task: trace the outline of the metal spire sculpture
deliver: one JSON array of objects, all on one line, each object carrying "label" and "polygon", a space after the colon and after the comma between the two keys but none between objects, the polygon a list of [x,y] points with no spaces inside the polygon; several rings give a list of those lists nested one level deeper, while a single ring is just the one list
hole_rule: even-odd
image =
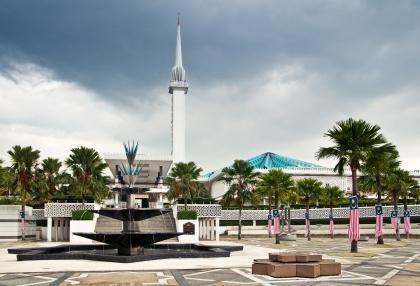
[{"label": "metal spire sculpture", "polygon": [[135,165],[135,160],[137,153],[139,144],[137,140],[136,144],[133,140],[132,142],[128,141],[123,143],[128,164],[121,163],[121,173],[128,183],[130,188],[133,187],[137,179],[141,172],[142,168],[139,163]]},{"label": "metal spire sculpture", "polygon": [[181,40],[180,19],[179,14],[178,13],[177,28],[177,38],[176,45],[175,60],[175,64],[172,69],[171,80],[173,82],[184,82],[186,81],[185,70],[183,67],[182,62],[182,53]]}]

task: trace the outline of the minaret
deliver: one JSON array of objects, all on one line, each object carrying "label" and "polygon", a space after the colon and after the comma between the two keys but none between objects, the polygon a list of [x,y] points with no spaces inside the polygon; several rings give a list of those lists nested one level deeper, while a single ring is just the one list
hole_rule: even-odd
[{"label": "minaret", "polygon": [[169,93],[172,94],[172,155],[173,163],[181,162],[185,162],[185,152],[186,130],[186,96],[188,89],[188,84],[185,75],[185,70],[182,65],[182,52],[181,43],[180,20],[178,14],[177,29],[176,51],[175,56],[175,64],[172,69],[170,85],[169,86]]}]

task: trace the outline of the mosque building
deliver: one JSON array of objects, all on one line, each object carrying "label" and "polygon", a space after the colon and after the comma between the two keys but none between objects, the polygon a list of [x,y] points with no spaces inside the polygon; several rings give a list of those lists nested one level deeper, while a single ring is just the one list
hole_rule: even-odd
[{"label": "mosque building", "polygon": [[[172,165],[178,162],[184,162],[186,157],[186,97],[189,85],[186,79],[186,72],[183,66],[181,39],[181,25],[178,17],[176,38],[175,63],[171,71],[171,79],[169,85],[169,92],[172,102],[172,118],[171,122],[172,140],[172,150],[171,155],[158,157],[138,154],[135,163],[140,165],[142,169],[135,183],[135,197],[138,207],[162,207],[168,202],[164,196],[168,189],[162,182],[169,172]],[[321,181],[324,185],[337,186],[346,193],[350,193],[352,184],[350,170],[345,170],[344,174],[340,176],[331,168],[295,159],[270,152],[262,153],[247,160],[259,173],[268,172],[271,168],[280,169],[291,175],[293,179],[313,178]],[[203,175],[200,179],[209,190],[212,198],[219,200],[227,190],[227,186],[220,180],[222,167],[221,169]],[[125,158],[125,154],[105,154],[105,160],[115,179],[114,190],[122,190],[124,183],[121,167]],[[124,194],[115,191],[116,197],[108,203],[115,206],[124,200]],[[420,181],[420,171],[412,171],[416,179]]]}]

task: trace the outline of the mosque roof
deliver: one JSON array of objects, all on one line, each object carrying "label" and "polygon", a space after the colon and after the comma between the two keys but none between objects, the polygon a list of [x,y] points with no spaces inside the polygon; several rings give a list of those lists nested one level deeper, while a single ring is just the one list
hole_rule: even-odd
[{"label": "mosque roof", "polygon": [[247,160],[254,168],[259,169],[285,168],[302,167],[304,168],[321,167],[321,166],[311,163],[295,159],[281,155],[270,152],[267,152],[260,155],[251,158]]},{"label": "mosque roof", "polygon": [[[276,169],[281,168],[279,169],[296,168],[322,168],[322,166],[296,159],[274,153],[270,152],[265,152],[265,153],[252,157],[247,160],[250,164],[252,166],[256,169]],[[202,176],[204,178],[211,179],[220,174],[220,170],[216,171],[210,172]]]}]

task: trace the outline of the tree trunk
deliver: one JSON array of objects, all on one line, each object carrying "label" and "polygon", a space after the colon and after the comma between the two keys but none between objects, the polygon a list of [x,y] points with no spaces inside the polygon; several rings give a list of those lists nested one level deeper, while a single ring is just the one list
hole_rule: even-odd
[{"label": "tree trunk", "polygon": [[[404,195],[404,211],[407,211],[408,209],[407,195]],[[410,238],[409,237],[409,233],[407,231],[406,235],[406,239]]]},{"label": "tree trunk", "polygon": [[307,229],[307,240],[310,241],[311,241],[310,223],[309,208],[309,200],[306,200],[306,211],[308,215],[308,221],[307,219],[308,226],[306,227]]},{"label": "tree trunk", "polygon": [[26,206],[24,202],[22,202],[21,209],[22,214],[21,217],[21,236],[22,240],[25,240],[25,208]]},{"label": "tree trunk", "polygon": [[238,240],[241,240],[241,236],[242,222],[242,217],[241,219],[242,211],[242,204],[240,204],[239,209],[238,225]]},{"label": "tree trunk", "polygon": [[281,233],[285,232],[284,231],[284,220],[285,222],[284,218],[285,218],[284,206],[282,203],[281,208],[281,218],[280,216],[281,220]]},{"label": "tree trunk", "polygon": [[[276,192],[275,197],[275,207],[278,211],[279,207],[279,197],[278,192]],[[275,236],[275,242],[276,244],[280,244],[280,237],[279,233],[276,233]],[[278,232],[278,230],[275,231]],[[274,220],[274,217],[273,218]]]},{"label": "tree trunk", "polygon": [[[399,218],[397,213],[397,222],[395,232],[396,240],[399,241],[401,240],[399,232]],[[398,211],[397,200],[397,194],[394,190],[393,194],[393,198],[394,210]]]},{"label": "tree trunk", "polygon": [[[333,216],[333,205],[331,201],[330,203],[330,217],[332,220]],[[330,238],[333,239],[334,237],[334,232],[331,232],[330,234]]]},{"label": "tree trunk", "polygon": [[[377,204],[380,205],[381,205],[382,185],[381,187],[380,179],[380,175],[378,173],[376,176],[376,180],[377,198]],[[383,235],[379,236],[377,240],[377,244],[384,244]]]},{"label": "tree trunk", "polygon": [[289,205],[287,210],[288,214],[288,233],[291,233],[291,214],[290,205]]},{"label": "tree trunk", "polygon": [[[271,194],[269,194],[268,201],[269,212],[271,215],[272,205],[272,198]],[[268,236],[269,238],[273,237],[271,235],[271,231],[268,232]]]},{"label": "tree trunk", "polygon": [[[358,195],[357,190],[357,167],[353,164],[351,164],[352,182],[352,194],[353,196],[357,196]],[[356,240],[352,240],[351,243],[351,252],[353,253],[357,253],[358,251],[358,241]]]}]

